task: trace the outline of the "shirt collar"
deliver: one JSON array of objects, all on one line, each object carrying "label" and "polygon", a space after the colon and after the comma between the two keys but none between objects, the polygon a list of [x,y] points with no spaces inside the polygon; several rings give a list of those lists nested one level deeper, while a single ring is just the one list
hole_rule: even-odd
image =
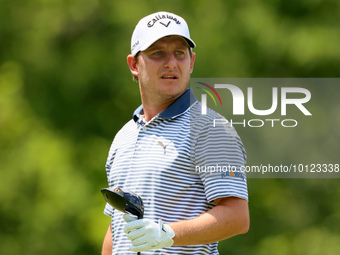
[{"label": "shirt collar", "polygon": [[[189,89],[172,103],[169,107],[159,114],[159,115],[165,119],[171,119],[185,112],[193,103],[197,101],[197,99],[194,94],[192,90],[193,89]],[[139,120],[140,116],[144,114],[143,109],[143,105],[140,105],[135,111],[133,115],[133,118],[136,123]]]}]

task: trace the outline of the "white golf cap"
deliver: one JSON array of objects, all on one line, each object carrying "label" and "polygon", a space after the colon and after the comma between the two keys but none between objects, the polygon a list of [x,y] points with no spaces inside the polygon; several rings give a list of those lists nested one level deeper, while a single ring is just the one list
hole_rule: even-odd
[{"label": "white golf cap", "polygon": [[131,54],[135,56],[139,51],[143,51],[145,50],[158,40],[164,37],[172,35],[178,35],[183,37],[187,42],[190,47],[193,48],[196,46],[194,42],[190,37],[189,29],[187,24],[185,20],[181,17],[172,13],[164,12],[158,12],[142,18],[136,26],[132,36],[131,43]]}]

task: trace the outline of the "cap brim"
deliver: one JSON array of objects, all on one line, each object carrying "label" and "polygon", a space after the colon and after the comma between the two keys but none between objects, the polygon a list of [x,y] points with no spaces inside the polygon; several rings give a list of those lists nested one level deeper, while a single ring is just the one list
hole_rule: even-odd
[{"label": "cap brim", "polygon": [[151,38],[142,46],[140,47],[138,51],[133,54],[134,55],[136,55],[139,51],[143,51],[147,49],[153,44],[160,39],[161,39],[168,36],[176,36],[174,35],[180,36],[185,40],[190,48],[195,48],[196,46],[196,45],[193,40],[187,37],[180,34],[172,33],[174,34],[167,34],[159,36],[160,35]]}]

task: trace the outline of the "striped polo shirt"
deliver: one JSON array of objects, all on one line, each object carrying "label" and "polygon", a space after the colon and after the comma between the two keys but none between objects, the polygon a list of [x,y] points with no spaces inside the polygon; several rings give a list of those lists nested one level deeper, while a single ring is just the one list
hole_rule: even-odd
[{"label": "striped polo shirt", "polygon": [[[157,221],[161,218],[164,223],[168,223],[195,218],[215,206],[214,199],[231,196],[248,199],[247,185],[245,176],[238,171],[246,163],[246,154],[242,143],[234,128],[227,125],[214,125],[216,119],[226,119],[209,108],[206,115],[201,115],[201,103],[197,101],[191,89],[189,89],[164,111],[148,122],[143,119],[143,110],[141,106],[135,111],[133,117],[116,135],[110,149],[106,165],[108,182],[110,187],[119,187],[133,191],[143,199],[145,211],[144,217]],[[106,204],[104,213],[112,218],[113,254],[136,254],[128,250],[131,245],[124,232],[125,223],[122,217],[123,213],[113,209],[110,205]],[[216,242],[204,245],[176,246],[155,250],[146,251],[141,254],[218,254]],[[232,168],[236,171],[227,171]]]}]

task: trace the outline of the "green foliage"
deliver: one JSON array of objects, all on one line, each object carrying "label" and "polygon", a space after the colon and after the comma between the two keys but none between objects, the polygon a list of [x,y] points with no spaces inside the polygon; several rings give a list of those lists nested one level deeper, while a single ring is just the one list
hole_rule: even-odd
[{"label": "green foliage", "polygon": [[[0,228],[0,254],[51,254],[99,254],[102,241],[110,220],[102,214],[104,202],[99,189],[107,185],[104,166],[110,144],[115,134],[140,104],[138,85],[132,81],[126,62],[133,28],[141,17],[156,11],[167,10],[185,17],[191,30],[191,34],[197,45],[197,57],[193,77],[335,77],[339,76],[340,50],[338,44],[340,38],[338,17],[340,13],[340,2],[335,0],[293,1],[240,1],[204,0],[170,1],[46,0],[8,1],[0,0]],[[219,248],[221,254],[297,254],[335,254],[339,249],[339,202],[340,191],[337,179],[249,179],[251,226],[249,233],[221,242]],[[326,130],[316,124],[307,128],[305,137],[293,137],[297,144],[307,141],[308,135],[319,132],[328,139],[323,148],[332,146],[334,155],[338,155],[337,139],[339,135],[336,127]],[[265,155],[276,155],[266,145],[271,141],[248,136],[246,131],[242,135],[249,156],[255,155],[265,159]],[[300,156],[289,152],[285,160],[294,161]],[[314,107],[326,121],[329,113]],[[319,151],[315,147],[312,155],[316,155]],[[333,109],[340,105],[335,100]],[[333,137],[327,136],[330,129]],[[323,95],[324,103],[328,96]]]}]

